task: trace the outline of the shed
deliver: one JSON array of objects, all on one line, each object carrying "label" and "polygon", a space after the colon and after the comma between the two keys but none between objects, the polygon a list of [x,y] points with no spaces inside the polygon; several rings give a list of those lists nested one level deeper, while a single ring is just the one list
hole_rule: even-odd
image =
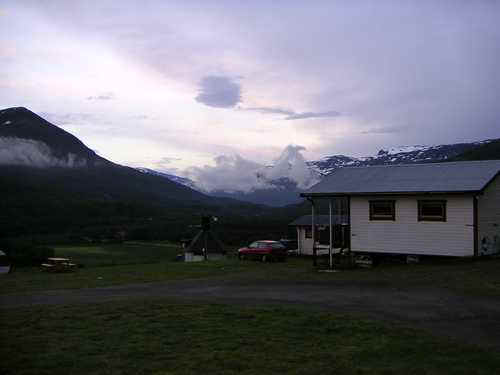
[{"label": "shed", "polygon": [[315,203],[319,200],[332,200],[343,198],[348,200],[348,220],[350,228],[350,251],[358,253],[382,253],[416,255],[469,256],[489,255],[500,252],[500,160],[437,163],[360,167],[347,167],[336,170],[301,195],[311,202],[313,216]]}]

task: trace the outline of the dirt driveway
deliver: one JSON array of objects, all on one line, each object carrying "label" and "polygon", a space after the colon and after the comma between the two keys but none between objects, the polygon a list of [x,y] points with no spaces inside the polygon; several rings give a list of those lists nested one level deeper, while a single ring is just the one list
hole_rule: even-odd
[{"label": "dirt driveway", "polygon": [[336,313],[346,313],[358,316],[379,319],[396,324],[425,329],[437,335],[448,336],[464,342],[500,349],[500,298],[484,298],[460,296],[446,289],[432,288],[397,288],[371,282],[345,282],[341,281],[329,282],[229,282],[213,280],[192,280],[163,283],[149,283],[96,288],[48,291],[32,295],[18,295],[0,296],[0,308],[11,308],[38,305],[106,302],[112,300],[151,297],[169,297],[191,302],[203,302],[245,304],[253,306],[275,304],[285,304],[330,311]]}]

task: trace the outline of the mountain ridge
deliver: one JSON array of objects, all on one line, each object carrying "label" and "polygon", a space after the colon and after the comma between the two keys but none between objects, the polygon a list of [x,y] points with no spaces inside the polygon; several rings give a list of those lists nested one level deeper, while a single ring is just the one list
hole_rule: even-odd
[{"label": "mountain ridge", "polygon": [[[348,167],[358,167],[384,165],[394,165],[420,163],[442,162],[454,159],[465,153],[470,152],[478,147],[491,145],[500,142],[500,139],[489,139],[480,141],[426,146],[427,145],[414,145],[393,147],[379,150],[376,155],[361,157],[354,157],[340,154],[323,157],[317,160],[305,162],[310,171],[322,177],[326,176],[339,168]],[[276,206],[299,203],[301,199],[298,195],[306,189],[298,186],[296,182],[288,177],[280,177],[274,174],[274,178],[267,181],[266,187],[258,187],[245,191],[217,189],[205,193],[214,196],[231,198],[252,203]],[[281,170],[286,163],[286,157],[281,157]],[[195,181],[187,179],[190,185],[197,187]],[[265,167],[269,169],[274,167],[271,163]],[[182,177],[175,176],[181,184]]]}]

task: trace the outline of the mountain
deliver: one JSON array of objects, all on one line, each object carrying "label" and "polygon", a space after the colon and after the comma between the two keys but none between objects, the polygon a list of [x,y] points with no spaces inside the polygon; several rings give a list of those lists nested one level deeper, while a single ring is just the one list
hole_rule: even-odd
[{"label": "mountain", "polygon": [[398,147],[380,150],[376,155],[358,158],[342,155],[327,156],[317,161],[312,161],[308,162],[308,166],[322,175],[326,175],[334,171],[335,169],[347,166],[362,166],[385,165],[436,162],[440,162],[450,160],[466,152],[476,148],[500,140],[485,140],[485,141],[466,143],[461,143],[442,145],[428,146],[418,145]]},{"label": "mountain", "polygon": [[492,140],[488,142],[485,142],[473,148],[468,150],[452,159],[454,161],[469,160],[500,160],[500,139]]},{"label": "mountain", "polygon": [[52,166],[69,167],[85,166],[89,167],[109,165],[113,164],[100,157],[93,151],[85,146],[78,138],[43,119],[43,118],[23,107],[7,108],[0,111],[0,144],[1,148],[0,165],[21,165],[39,167],[48,167]]},{"label": "mountain", "polygon": [[299,196],[300,192],[319,181],[319,175],[313,170],[308,167],[301,151],[305,149],[300,146],[288,145],[277,159],[267,165],[258,163],[251,160],[245,159],[238,155],[223,155],[216,158],[214,166],[194,167],[190,168],[188,172],[200,190],[212,196],[232,198],[242,201],[273,206],[282,206],[303,201]]},{"label": "mountain", "polygon": [[[450,160],[476,160],[466,158],[484,158],[489,159],[500,158],[498,150],[499,149],[500,139],[476,142],[429,146],[417,145],[396,147],[380,150],[376,155],[357,158],[344,155],[337,155],[327,156],[316,161],[305,161],[299,151],[303,149],[299,146],[288,146],[277,160],[272,164],[255,170],[255,179],[254,186],[250,186],[245,189],[214,189],[206,193],[213,196],[231,198],[257,204],[265,204],[271,206],[281,206],[298,203],[302,201],[299,194],[326,175],[339,168],[357,166],[388,165],[415,163],[438,162]],[[181,177],[171,176],[165,176],[181,183]],[[190,186],[196,189],[196,182],[188,179]]]},{"label": "mountain", "polygon": [[[125,231],[130,239],[178,239],[186,228],[198,223],[202,214],[213,214],[219,218],[218,225],[223,234],[221,238],[224,242],[241,245],[253,238],[270,237],[279,239],[289,222],[304,213],[305,208],[301,206],[278,209],[237,201],[233,199],[212,197],[172,180],[175,176],[130,168],[113,163],[99,156],[71,134],[50,123],[26,108],[19,107],[0,110],[0,195],[0,238],[27,237],[30,243],[41,236],[57,236],[67,238],[112,238],[114,233]],[[176,179],[180,182],[188,183],[188,181]]]},{"label": "mountain", "polygon": [[46,186],[51,188],[66,189],[72,192],[95,198],[109,200],[126,198],[135,199],[141,196],[153,200],[173,199],[198,202],[209,201],[209,197],[192,189],[166,179],[151,175],[146,175],[134,169],[113,163],[99,156],[85,145],[76,137],[52,124],[25,108],[20,107],[0,110],[0,165],[4,182],[8,176],[10,182],[15,181],[22,185],[22,179],[32,181],[35,175],[39,188]]},{"label": "mountain", "polygon": [[199,190],[196,186],[193,180],[187,178],[174,175],[162,172],[147,168],[141,167],[134,168],[142,173],[152,175],[158,176],[188,187],[194,190]]},{"label": "mountain", "polygon": [[303,201],[299,194],[305,190],[298,187],[296,182],[286,177],[282,177],[267,182],[267,188],[255,188],[247,192],[241,191],[233,191],[215,190],[208,193],[212,196],[217,197],[223,197],[256,204],[262,204],[274,207],[280,207],[292,204],[296,204]]}]

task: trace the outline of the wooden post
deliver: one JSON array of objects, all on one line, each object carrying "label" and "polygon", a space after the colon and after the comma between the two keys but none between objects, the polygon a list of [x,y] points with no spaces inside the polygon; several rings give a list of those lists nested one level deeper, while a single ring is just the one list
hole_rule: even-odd
[{"label": "wooden post", "polygon": [[315,268],[317,265],[317,252],[315,244],[315,211],[314,202],[311,198],[310,200],[312,205],[312,220],[311,224],[312,226],[311,230],[312,236],[313,256],[313,264]]},{"label": "wooden post", "polygon": [[208,234],[206,230],[203,230],[204,242],[204,260],[207,261],[208,259],[208,254],[207,256],[208,250],[208,242],[207,240]]},{"label": "wooden post", "polygon": [[300,232],[300,227],[298,226],[296,227],[297,237],[297,251],[299,255],[302,253],[302,248]]},{"label": "wooden post", "polygon": [[333,270],[333,253],[332,255],[334,245],[333,241],[333,237],[332,218],[332,200],[330,197],[329,202],[329,268]]}]

